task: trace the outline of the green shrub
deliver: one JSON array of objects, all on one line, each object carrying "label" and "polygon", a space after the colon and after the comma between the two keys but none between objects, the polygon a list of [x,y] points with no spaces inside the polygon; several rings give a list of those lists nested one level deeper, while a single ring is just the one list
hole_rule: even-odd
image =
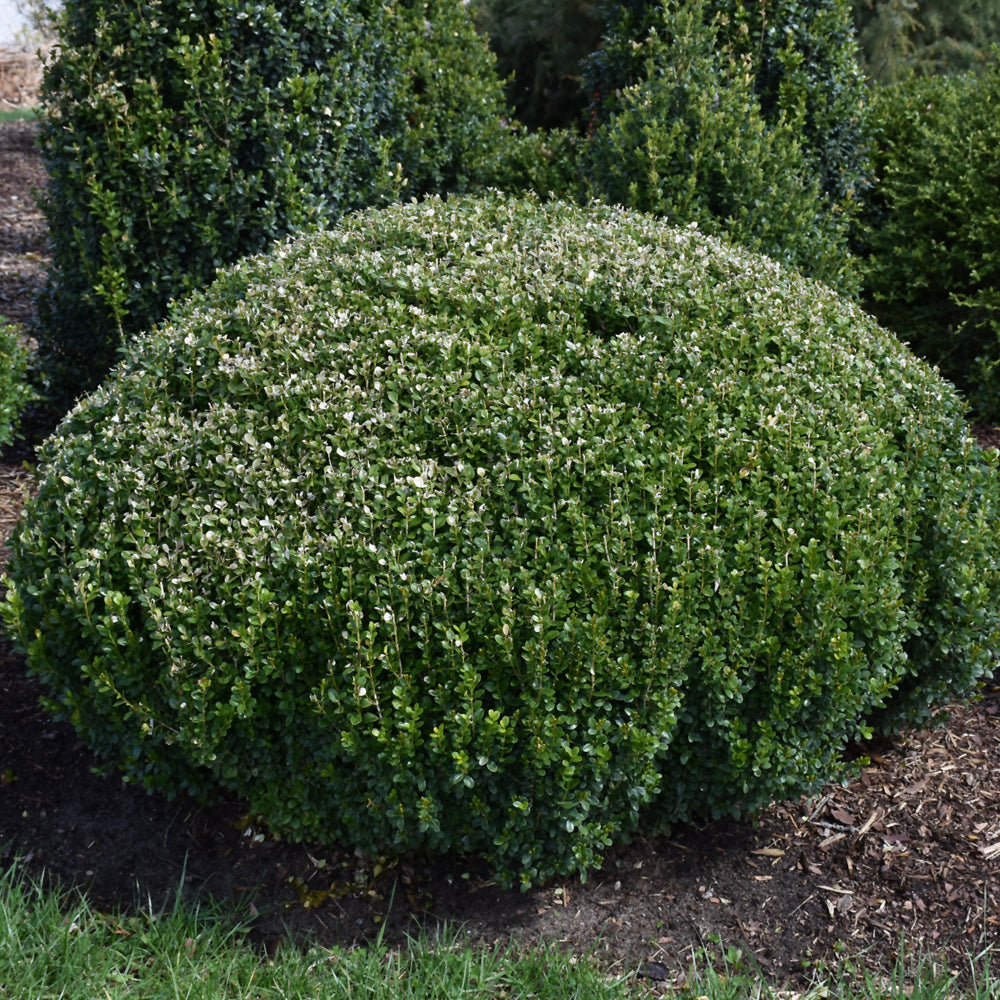
[{"label": "green shrub", "polygon": [[461,0],[397,0],[383,29],[392,46],[397,92],[393,101],[396,117],[391,158],[401,163],[405,181],[401,194],[410,197],[431,193],[466,192],[493,181],[507,134],[502,84],[486,41],[479,36]]},{"label": "green shrub", "polygon": [[877,317],[967,393],[981,420],[1000,421],[1000,217],[996,209],[1000,178],[1000,114],[1000,62],[995,62],[988,72],[960,77],[913,79],[879,92],[873,108],[879,136],[875,159],[879,182],[870,203],[866,232],[868,243],[864,282],[869,307]]},{"label": "green shrub", "polygon": [[584,151],[585,170],[597,197],[662,216],[675,224],[697,223],[702,230],[767,254],[843,290],[854,290],[852,259],[847,247],[847,215],[832,210],[800,139],[800,115],[766,120],[756,88],[751,61],[725,40],[718,18],[709,20],[707,0],[665,0],[648,16],[642,41],[633,41],[631,22],[623,17],[620,31],[608,39],[600,57],[607,67],[623,49],[638,81],[606,98]]},{"label": "green shrub", "polygon": [[785,122],[795,127],[808,163],[829,203],[828,211],[850,217],[856,209],[858,198],[869,182],[868,148],[870,143],[865,117],[865,84],[858,63],[858,46],[849,0],[776,0],[764,4],[738,0],[624,0],[613,6],[604,42],[586,66],[587,88],[597,97],[591,113],[600,121],[615,111],[618,93],[643,79],[646,69],[646,50],[639,45],[654,26],[662,37],[672,27],[671,18],[680,12],[700,14],[707,24],[714,24],[720,48],[738,69],[749,69],[766,123]]},{"label": "green shrub", "polygon": [[505,137],[491,187],[514,194],[536,194],[545,199],[554,198],[581,203],[589,199],[589,187],[581,173],[582,147],[585,141],[572,129],[556,129],[532,132],[518,126],[512,126]]},{"label": "green shrub", "polygon": [[997,468],[971,443],[952,389],[852,304],[768,260],[636,213],[496,197],[410,204],[348,217],[338,229],[288,243],[230,269],[134,347],[105,384],[72,411],[42,451],[39,490],[14,540],[4,618],[52,695],[50,703],[99,753],[149,788],[209,795],[228,788],[283,834],[388,851],[422,848],[482,852],[505,881],[528,883],[595,865],[611,840],[690,817],[750,811],[839,774],[841,745],[875,718],[892,726],[974,686],[1000,639]]},{"label": "green shrub", "polygon": [[397,196],[468,187],[499,137],[502,86],[489,53],[458,0],[403,0],[387,5],[370,0],[316,0],[280,5],[234,0],[155,0],[138,6],[93,0],[66,4],[60,20],[61,47],[45,74],[41,142],[50,178],[43,203],[52,237],[53,261],[40,302],[36,336],[56,394],[73,396],[99,382],[124,341],[163,318],[167,303],[209,283],[220,266],[265,247],[283,234],[330,224],[347,210],[385,202]]},{"label": "green shrub", "polygon": [[23,409],[34,395],[28,384],[27,378],[29,358],[29,352],[19,336],[16,328],[0,318],[0,446],[9,444],[14,440],[17,423]]}]

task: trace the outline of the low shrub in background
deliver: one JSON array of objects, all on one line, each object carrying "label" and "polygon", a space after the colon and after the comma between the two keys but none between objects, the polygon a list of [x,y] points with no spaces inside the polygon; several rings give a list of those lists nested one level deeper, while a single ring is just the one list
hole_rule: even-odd
[{"label": "low shrub in background", "polygon": [[598,864],[603,847],[632,832],[695,817],[737,814],[812,788],[841,772],[840,748],[875,720],[890,728],[974,687],[1000,638],[996,467],[968,438],[960,402],[946,383],[852,304],[766,259],[636,213],[494,197],[427,201],[349,217],[335,230],[301,239],[233,267],[134,347],[106,383],[69,414],[43,450],[39,488],[13,541],[4,618],[50,692],[50,703],[106,760],[149,788],[211,796],[227,788],[284,835],[354,844],[367,851],[479,851],[505,882],[528,884]]},{"label": "low shrub in background", "polygon": [[595,197],[661,216],[675,224],[697,223],[702,230],[768,255],[843,290],[856,289],[847,239],[848,214],[832,211],[802,137],[800,116],[776,115],[768,122],[756,90],[753,61],[732,44],[707,0],[664,0],[646,18],[641,41],[634,41],[632,21],[623,13],[599,54],[602,86],[609,66],[627,65],[636,82],[602,98],[602,109],[582,150],[581,162]]},{"label": "low shrub in background", "polygon": [[32,400],[34,393],[28,383],[29,351],[21,339],[16,328],[0,318],[0,447],[9,444],[14,439],[19,418],[25,406]]},{"label": "low shrub in background", "polygon": [[[501,59],[514,68],[518,112],[530,123],[563,121],[566,127],[509,136],[492,186],[511,191],[529,191],[584,203],[597,199],[655,214],[678,226],[696,222],[703,231],[769,255],[847,293],[857,293],[859,284],[850,244],[853,221],[869,178],[863,83],[847,0],[824,0],[820,4],[786,0],[774,5],[747,5],[731,0],[631,0],[603,8],[600,46],[594,41],[596,7],[574,0],[549,0],[533,7],[518,0],[483,0],[475,9]],[[573,83],[564,92],[590,95],[587,119],[540,111],[543,102],[558,95],[556,68]],[[557,39],[558,26],[571,21],[580,33]]]},{"label": "low shrub in background", "polygon": [[368,0],[306,0],[302,3],[261,5],[239,0],[155,0],[138,6],[94,0],[65,4],[58,23],[62,44],[44,76],[41,145],[50,178],[42,202],[52,239],[52,264],[41,296],[35,334],[55,397],[70,399],[98,383],[127,339],[162,319],[169,301],[210,283],[218,267],[266,247],[281,235],[333,223],[343,212],[408,195],[470,187],[500,135],[503,101],[493,59],[459,0],[402,0],[386,5]]},{"label": "low shrub in background", "polygon": [[[648,87],[659,75],[672,82],[677,75],[663,58],[671,53],[661,42],[671,39],[678,21],[685,26],[676,34],[697,41],[706,55],[713,55],[723,82],[747,75],[760,108],[751,112],[751,142],[756,142],[756,114],[770,127],[794,130],[808,174],[816,179],[825,200],[824,211],[835,218],[852,219],[870,179],[865,80],[858,64],[858,47],[849,0],[779,0],[767,4],[745,3],[741,0],[624,0],[612,6],[602,45],[585,64],[586,89],[595,97],[590,114],[597,125],[619,111],[619,95],[638,85]],[[649,36],[654,30],[660,40],[658,58],[651,68]],[[700,33],[689,23],[693,17],[703,22]],[[731,126],[738,134],[741,130],[738,120]],[[689,128],[699,120],[692,113]]]},{"label": "low shrub in background", "polygon": [[508,130],[501,147],[502,152],[495,162],[495,170],[491,188],[515,195],[534,194],[545,200],[555,199],[585,204],[592,199],[592,191],[582,171],[582,157],[588,140],[582,137],[574,129],[558,129],[531,132],[515,124]]},{"label": "low shrub in background", "polygon": [[462,0],[398,0],[388,9],[381,30],[391,48],[390,64],[396,89],[392,102],[394,118],[391,130],[391,158],[401,166],[403,181],[399,194],[406,198],[446,192],[465,193],[495,181],[509,133],[501,81],[485,40],[479,37]]},{"label": "low shrub in background", "polygon": [[1000,115],[1000,62],[995,61],[990,69],[979,74],[945,78],[914,78],[877,93],[873,112],[878,138],[875,155],[878,182],[861,230],[865,243],[864,281],[867,306],[885,324],[967,393],[980,420],[1000,421],[1000,216],[997,211],[997,193],[1000,189]]}]

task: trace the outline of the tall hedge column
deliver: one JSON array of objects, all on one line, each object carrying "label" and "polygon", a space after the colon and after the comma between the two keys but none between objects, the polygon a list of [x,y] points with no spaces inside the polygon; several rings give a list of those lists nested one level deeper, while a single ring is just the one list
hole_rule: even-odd
[{"label": "tall hedge column", "polygon": [[[111,366],[124,342],[164,318],[169,302],[209,283],[218,269],[290,232],[325,227],[351,209],[385,203],[399,195],[472,186],[498,140],[503,91],[486,44],[478,37],[460,0],[404,0],[389,6],[374,0],[312,0],[265,2],[242,0],[67,0],[59,23],[62,45],[44,80],[41,143],[50,178],[43,205],[51,233],[53,258],[35,332],[54,394],[69,399],[93,387]],[[433,67],[425,80],[414,71],[417,64]]]}]

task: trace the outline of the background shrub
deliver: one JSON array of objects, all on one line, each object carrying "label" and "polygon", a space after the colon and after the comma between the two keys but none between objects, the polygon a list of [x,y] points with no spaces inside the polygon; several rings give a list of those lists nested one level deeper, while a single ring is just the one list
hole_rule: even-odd
[{"label": "background shrub", "polygon": [[1000,162],[996,153],[1000,139],[1000,64],[995,61],[987,73],[954,77],[913,78],[877,93],[873,109],[878,138],[875,163],[879,180],[866,216],[867,259],[865,265],[866,302],[875,315],[968,394],[980,419],[1000,421],[1000,221],[996,208],[1000,179]]},{"label": "background shrub", "polygon": [[697,223],[701,229],[762,252],[842,289],[854,288],[852,261],[847,245],[847,214],[832,210],[802,139],[802,114],[765,116],[756,87],[752,59],[731,43],[718,18],[710,19],[711,4],[698,0],[663,0],[646,16],[639,42],[626,7],[595,62],[602,70],[595,85],[606,89],[610,68],[628,66],[627,75],[637,81],[608,93],[602,89],[601,109],[584,150],[586,174],[597,197],[659,215],[676,224]]},{"label": "background shrub", "polygon": [[592,190],[582,172],[583,152],[587,141],[573,129],[563,128],[531,132],[515,123],[505,134],[491,187],[516,195],[534,193],[545,199],[555,198],[584,204],[592,198]]},{"label": "background shrub", "polygon": [[163,317],[168,301],[209,283],[219,267],[288,233],[332,223],[345,211],[411,194],[465,187],[490,157],[503,107],[501,86],[485,43],[476,34],[459,0],[403,0],[387,5],[369,0],[317,0],[277,5],[234,0],[160,0],[125,7],[102,0],[67,2],[58,23],[62,44],[45,77],[41,143],[50,179],[43,203],[53,242],[53,261],[40,302],[36,336],[56,394],[72,396],[95,384],[113,361],[121,344]]},{"label": "background shrub", "polygon": [[392,159],[402,165],[404,180],[401,194],[408,197],[445,192],[464,192],[494,181],[508,132],[502,86],[488,44],[477,33],[465,5],[458,0],[399,0],[389,11],[383,31],[392,51],[391,66],[396,88],[393,100],[395,122],[392,131]]},{"label": "background shrub", "polygon": [[814,787],[838,772],[841,746],[876,717],[888,727],[972,688],[1000,639],[996,467],[970,440],[952,389],[852,304],[768,260],[631,212],[492,198],[429,201],[348,217],[338,229],[298,240],[225,271],[210,290],[175,308],[170,322],[136,343],[108,381],[70,413],[43,450],[39,491],[14,540],[4,618],[51,692],[51,704],[100,753],[146,787],[211,795],[226,787],[286,835],[344,842],[374,851],[432,848],[482,852],[504,880],[526,884],[593,865],[613,838],[696,816],[738,813]]},{"label": "background shrub", "polygon": [[784,121],[795,128],[811,171],[829,200],[829,211],[850,216],[869,178],[864,79],[858,65],[858,45],[849,0],[781,0],[765,4],[726,0],[626,0],[613,5],[603,44],[586,65],[587,90],[596,96],[591,112],[599,122],[617,111],[617,94],[647,77],[647,49],[638,45],[654,27],[662,38],[671,31],[671,18],[681,12],[700,13],[706,24],[713,24],[717,42],[740,71],[750,71],[764,120],[772,125]]},{"label": "background shrub", "polygon": [[866,71],[873,80],[883,83],[897,82],[912,73],[923,75],[963,73],[984,68],[990,61],[990,48],[1000,42],[1000,0],[882,0],[878,4],[868,0],[853,0],[854,13]]},{"label": "background shrub", "polygon": [[17,328],[0,318],[0,447],[11,443],[15,436],[18,420],[24,408],[34,395],[27,381],[29,353],[18,334]]}]

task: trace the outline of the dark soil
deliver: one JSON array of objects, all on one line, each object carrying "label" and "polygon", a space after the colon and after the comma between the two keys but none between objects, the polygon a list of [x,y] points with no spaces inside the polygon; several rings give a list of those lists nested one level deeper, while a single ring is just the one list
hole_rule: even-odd
[{"label": "dark soil", "polygon": [[[610,970],[636,969],[660,984],[679,983],[694,950],[734,945],[745,949],[775,979],[794,984],[842,955],[863,953],[869,968],[891,968],[902,936],[912,949],[930,951],[957,970],[997,942],[1000,925],[1000,686],[985,684],[980,699],[938,717],[939,726],[850,751],[868,757],[855,780],[811,800],[775,804],[753,822],[727,820],[675,829],[671,835],[639,840],[610,852],[605,865],[583,883],[571,879],[524,893],[500,890],[477,859],[452,856],[365,859],[338,848],[277,842],[254,828],[240,802],[221,799],[209,808],[149,795],[95,771],[96,761],[67,725],[56,722],[39,706],[40,686],[26,674],[24,659],[0,642],[0,867],[21,859],[29,872],[84,890],[98,910],[166,905],[178,891],[186,898],[238,903],[253,919],[253,933],[272,950],[285,942],[362,944],[381,932],[390,943],[447,920],[478,942],[552,940],[580,954],[591,951]],[[30,315],[30,295],[41,279],[45,256],[44,231],[28,190],[43,179],[29,124],[0,122],[0,314],[21,323]],[[20,454],[9,452],[0,470],[0,536],[7,537],[31,484]],[[996,432],[982,428],[984,444]]]},{"label": "dark soil", "polygon": [[38,125],[33,121],[16,121],[0,122],[0,316],[11,322],[24,323],[31,317],[33,292],[42,283],[46,261],[46,234],[44,218],[36,206],[32,191],[43,186],[46,175],[34,144]]}]

